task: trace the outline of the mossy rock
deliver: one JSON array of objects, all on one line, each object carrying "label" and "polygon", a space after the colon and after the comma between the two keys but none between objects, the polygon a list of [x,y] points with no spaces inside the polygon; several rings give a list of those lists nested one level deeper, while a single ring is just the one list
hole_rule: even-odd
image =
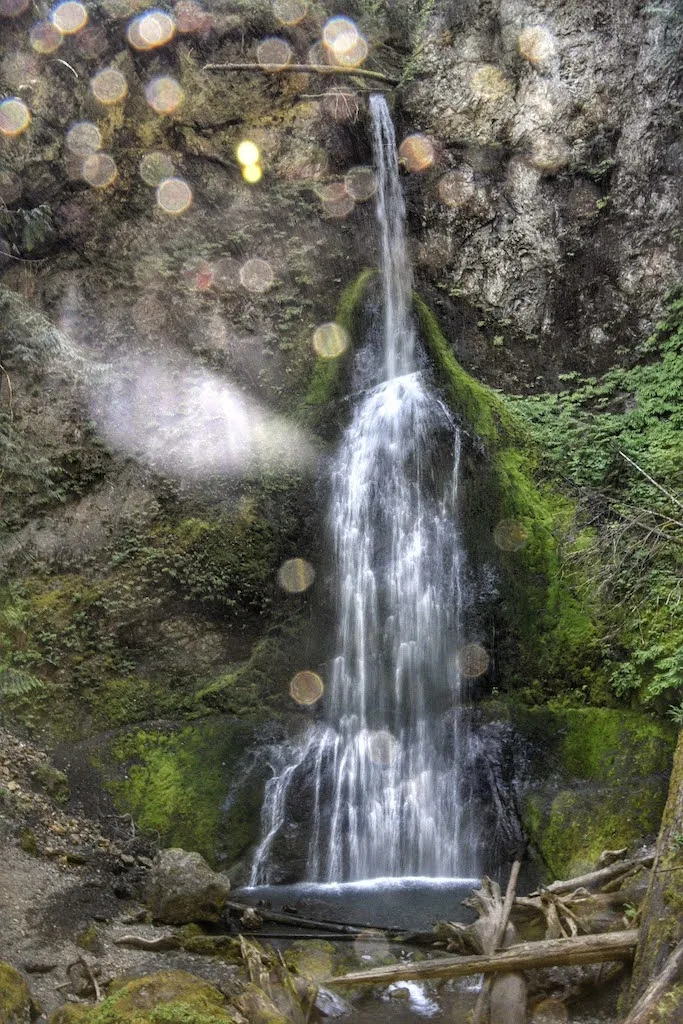
[{"label": "mossy rock", "polygon": [[8,964],[0,961],[0,1024],[29,1024],[33,1016],[33,1004],[30,991],[26,982],[20,973],[14,968]]},{"label": "mossy rock", "polygon": [[32,773],[33,781],[59,804],[65,804],[69,802],[70,794],[68,779],[65,773],[44,762],[38,762]]},{"label": "mossy rock", "polygon": [[335,954],[335,947],[329,942],[322,940],[298,940],[292,944],[285,954],[285,962],[288,968],[301,976],[317,982],[321,982],[333,975],[333,966]]},{"label": "mossy rock", "polygon": [[101,1003],[78,1014],[76,1019],[69,1013],[67,1019],[62,1008],[50,1017],[50,1024],[220,1024],[234,1024],[236,1019],[223,994],[211,984],[185,971],[164,971],[130,981],[113,983],[114,993]]},{"label": "mossy rock", "polygon": [[522,803],[523,822],[527,835],[539,852],[552,878],[567,878],[577,876],[593,869],[603,850],[633,846],[645,838],[656,834],[666,798],[666,788],[658,778],[629,782],[622,786],[583,786],[552,791],[547,788],[527,794]]}]

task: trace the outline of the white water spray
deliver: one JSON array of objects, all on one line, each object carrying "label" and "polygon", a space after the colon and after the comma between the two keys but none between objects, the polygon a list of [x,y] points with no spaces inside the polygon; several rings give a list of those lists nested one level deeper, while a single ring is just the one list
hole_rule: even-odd
[{"label": "white water spray", "polygon": [[329,670],[324,723],[312,727],[305,742],[268,783],[263,812],[263,839],[254,858],[251,885],[272,881],[271,851],[285,822],[293,787],[312,789],[311,827],[306,868],[306,880],[327,882],[384,877],[419,876],[452,877],[477,874],[476,855],[464,814],[463,767],[467,760],[468,736],[460,711],[462,682],[453,656],[461,642],[462,612],[465,605],[464,560],[459,528],[460,436],[448,410],[415,365],[418,354],[411,308],[412,277],[406,248],[405,215],[393,125],[384,97],[373,96],[370,103],[378,184],[377,214],[381,232],[383,379],[362,382],[366,390],[357,405],[333,463],[329,525],[334,547],[337,607],[336,655]]}]

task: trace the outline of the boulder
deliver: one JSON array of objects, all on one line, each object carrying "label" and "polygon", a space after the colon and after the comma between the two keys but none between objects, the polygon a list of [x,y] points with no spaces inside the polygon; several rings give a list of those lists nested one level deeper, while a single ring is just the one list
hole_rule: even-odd
[{"label": "boulder", "polygon": [[33,1016],[33,1004],[29,988],[21,974],[14,968],[8,964],[0,961],[0,1024],[29,1024]]},{"label": "boulder", "polygon": [[155,921],[171,924],[185,924],[195,922],[219,923],[230,891],[230,884],[226,875],[214,872],[200,854],[179,849],[166,849],[158,853],[150,870],[146,890],[146,901]]}]

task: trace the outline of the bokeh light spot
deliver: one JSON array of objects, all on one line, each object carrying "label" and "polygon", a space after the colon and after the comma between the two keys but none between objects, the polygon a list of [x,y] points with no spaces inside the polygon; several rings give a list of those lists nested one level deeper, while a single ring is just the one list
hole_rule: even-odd
[{"label": "bokeh light spot", "polygon": [[42,54],[49,54],[54,52],[61,46],[64,36],[58,27],[51,22],[43,21],[33,26],[30,32],[30,39],[31,45],[35,52]]},{"label": "bokeh light spot", "polygon": [[363,36],[359,35],[354,44],[350,47],[341,51],[334,51],[336,63],[344,67],[351,68],[360,67],[367,58],[369,50],[367,42]]},{"label": "bokeh light spot", "polygon": [[493,533],[494,541],[501,550],[508,551],[516,551],[522,548],[526,544],[529,535],[527,529],[518,521],[511,519],[503,519],[495,527]]},{"label": "bokeh light spot", "polygon": [[117,169],[115,161],[110,155],[105,153],[94,152],[84,160],[81,171],[81,177],[93,187],[100,188],[104,188],[110,185],[116,180],[117,174]]},{"label": "bokeh light spot", "polygon": [[319,357],[325,359],[331,359],[338,358],[348,348],[349,342],[348,334],[341,325],[335,322],[328,322],[317,327],[313,335],[313,349]]},{"label": "bokeh light spot", "polygon": [[343,218],[353,211],[356,203],[347,190],[345,182],[334,182],[318,186],[316,191],[321,200],[325,216],[329,218]]},{"label": "bokeh light spot", "polygon": [[23,133],[29,126],[31,119],[31,113],[26,104],[19,98],[13,97],[0,101],[0,134],[9,137],[16,137]]},{"label": "bokeh light spot", "polygon": [[75,155],[80,156],[88,156],[98,151],[101,147],[102,143],[102,139],[100,131],[96,124],[89,122],[78,122],[71,127],[67,133],[65,140],[66,146],[69,151]]},{"label": "bokeh light spot", "polygon": [[54,9],[51,15],[52,23],[64,34],[75,34],[86,26],[88,18],[88,13],[84,5],[76,0],[66,0]]},{"label": "bokeh light spot", "polygon": [[570,151],[564,140],[545,135],[537,135],[532,141],[529,161],[536,169],[549,174],[555,173],[565,166],[569,161]]},{"label": "bokeh light spot", "polygon": [[172,177],[161,182],[157,189],[157,204],[164,212],[173,215],[180,215],[188,209],[192,201],[192,191],[190,187],[183,179]]},{"label": "bokeh light spot", "polygon": [[259,164],[250,164],[242,167],[242,175],[245,181],[246,181],[250,184],[256,184],[262,177],[263,171]]},{"label": "bokeh light spot", "polygon": [[257,164],[260,158],[260,153],[257,145],[249,140],[243,140],[237,147],[236,154],[238,162],[244,166]]},{"label": "bokeh light spot", "polygon": [[371,198],[374,194],[376,190],[376,180],[375,175],[371,167],[365,166],[357,166],[350,169],[346,174],[344,180],[344,185],[347,192],[355,201],[362,202]]},{"label": "bokeh light spot", "polygon": [[278,580],[281,587],[289,593],[302,593],[309,589],[315,580],[315,570],[309,562],[301,558],[293,558],[284,562],[278,571]]},{"label": "bokeh light spot", "polygon": [[108,48],[108,41],[106,31],[100,26],[96,26],[88,25],[82,32],[78,34],[76,41],[76,46],[79,52],[84,56],[88,58],[95,59],[99,58]]},{"label": "bokeh light spot", "polygon": [[274,279],[274,273],[270,264],[265,260],[258,258],[252,258],[243,265],[240,270],[240,282],[245,289],[254,293],[264,293],[273,285]]},{"label": "bokeh light spot", "polygon": [[16,17],[22,14],[28,9],[30,0],[0,0],[0,17]]},{"label": "bokeh light spot", "polygon": [[368,755],[371,761],[378,766],[387,767],[391,765],[398,753],[399,745],[395,737],[388,730],[376,730],[368,733],[366,738]]},{"label": "bokeh light spot", "polygon": [[91,81],[91,90],[98,101],[106,105],[113,104],[122,101],[127,93],[127,83],[123,74],[115,68],[106,68],[95,75]]},{"label": "bokeh light spot", "polygon": [[493,65],[483,65],[474,72],[470,82],[472,91],[478,98],[488,101],[502,100],[511,90],[511,85],[501,70]]},{"label": "bokeh light spot", "polygon": [[171,41],[175,33],[175,22],[167,12],[157,10],[151,10],[135,18],[129,26],[127,34],[128,41],[133,48],[143,51],[148,50],[162,46]]},{"label": "bokeh light spot", "polygon": [[303,671],[296,674],[291,681],[289,685],[289,691],[292,699],[297,703],[304,706],[310,706],[316,703],[321,697],[324,691],[324,685],[322,679],[318,674],[311,671]]},{"label": "bokeh light spot", "polygon": [[263,40],[257,47],[257,61],[261,67],[265,70],[275,71],[286,66],[291,62],[293,53],[292,48],[286,40],[278,37],[270,37]]},{"label": "bokeh light spot", "polygon": [[463,677],[469,679],[476,678],[486,672],[488,668],[490,659],[488,653],[482,645],[475,642],[466,644],[458,650],[456,657],[456,664],[459,671]]},{"label": "bokeh light spot", "polygon": [[552,33],[541,25],[526,27],[518,36],[517,44],[520,55],[533,64],[541,64],[555,54],[555,43]]},{"label": "bokeh light spot", "polygon": [[160,76],[153,79],[146,87],[145,94],[148,103],[158,114],[172,114],[180,105],[184,97],[183,91],[179,83],[173,78],[169,76]]},{"label": "bokeh light spot", "polygon": [[7,56],[0,65],[0,78],[4,83],[6,87],[16,90],[36,83],[40,75],[40,65],[36,56],[31,53],[22,53],[18,52]]},{"label": "bokeh light spot", "polygon": [[343,16],[335,16],[327,21],[323,29],[323,42],[330,50],[336,62],[343,54],[352,50],[357,44],[359,37],[359,32],[352,20]]},{"label": "bokeh light spot", "polygon": [[273,5],[273,13],[276,19],[282,24],[288,26],[293,26],[299,24],[306,16],[308,8],[305,0],[274,0]]},{"label": "bokeh light spot", "polygon": [[139,164],[139,172],[144,182],[149,185],[155,187],[159,186],[161,182],[174,176],[175,169],[173,161],[168,154],[160,151],[154,151],[144,155]]},{"label": "bokeh light spot", "polygon": [[455,209],[465,206],[474,196],[473,172],[469,168],[447,172],[439,181],[437,188],[440,199],[445,205]]},{"label": "bokeh light spot", "polygon": [[433,164],[435,157],[435,151],[432,142],[425,136],[421,134],[414,134],[404,139],[399,148],[399,156],[409,172],[413,173],[425,171]]}]

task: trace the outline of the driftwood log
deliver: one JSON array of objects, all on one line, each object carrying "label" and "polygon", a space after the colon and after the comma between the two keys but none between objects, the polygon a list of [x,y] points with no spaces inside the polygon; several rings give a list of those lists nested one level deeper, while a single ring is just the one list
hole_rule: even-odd
[{"label": "driftwood log", "polygon": [[[523,1023],[526,1017],[526,982],[522,974],[509,974],[496,979],[490,975],[486,977],[478,995],[472,1016],[472,1024],[482,1024],[491,1017],[491,1024],[495,1024],[500,1019],[495,1009],[499,1004],[505,1007],[504,1016],[505,1021],[518,1021]],[[482,945],[482,953],[493,954],[503,946],[511,946],[518,938],[515,928],[508,923],[515,896],[517,882],[521,866],[521,860],[514,860],[506,890],[505,899],[501,900],[500,888],[495,883],[488,886],[493,897],[488,908],[487,918],[477,924],[484,924],[488,933]]]},{"label": "driftwood log", "polygon": [[486,955],[444,957],[439,960],[387,967],[382,967],[331,978],[325,982],[326,986],[341,986],[363,984],[387,984],[402,980],[430,980],[461,977],[482,973],[500,973],[554,966],[569,966],[632,959],[638,937],[636,928],[611,933],[516,944],[502,951]]},{"label": "driftwood log", "polygon": [[336,76],[340,75],[365,78],[395,86],[399,84],[398,80],[383,73],[361,68],[356,68],[330,65],[308,64],[288,64],[280,66],[270,66],[257,63],[210,63],[203,66],[204,71],[249,72],[257,72],[269,74],[294,73],[310,73],[331,76]]}]

